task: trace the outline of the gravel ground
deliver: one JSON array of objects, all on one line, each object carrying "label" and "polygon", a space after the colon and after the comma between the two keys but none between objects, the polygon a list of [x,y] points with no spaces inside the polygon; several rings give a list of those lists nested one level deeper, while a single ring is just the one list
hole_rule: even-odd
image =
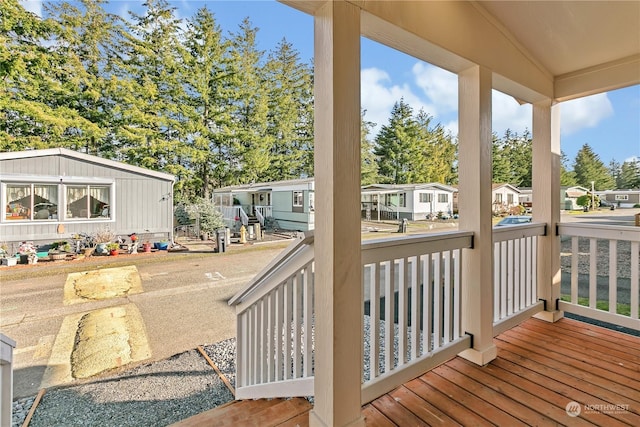
[{"label": "gravel ground", "polygon": [[[166,426],[233,400],[233,396],[201,354],[195,349],[161,361],[137,367],[110,377],[99,378],[89,383],[47,390],[35,411],[29,426],[34,427],[76,426],[81,427],[97,426],[102,427],[116,426],[121,427]],[[235,339],[203,347],[216,365],[227,370],[234,369]],[[35,397],[31,397],[13,402],[14,414],[12,426],[17,427],[22,425]]]},{"label": "gravel ground", "polygon": [[[618,278],[630,278],[631,246],[630,241],[618,241],[617,245],[616,268]],[[597,246],[596,271],[598,275],[609,276],[609,240],[597,240]],[[578,238],[578,272],[581,274],[589,274],[590,248],[590,239],[586,238]],[[562,239],[561,246],[561,265],[562,271],[571,272],[571,264],[572,242],[570,238]]]}]

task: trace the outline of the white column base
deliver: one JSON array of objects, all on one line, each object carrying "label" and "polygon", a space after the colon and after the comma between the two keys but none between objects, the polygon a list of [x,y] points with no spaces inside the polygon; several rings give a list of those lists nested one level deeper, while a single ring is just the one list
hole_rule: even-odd
[{"label": "white column base", "polygon": [[481,351],[473,348],[464,350],[457,355],[468,360],[479,366],[483,366],[487,364],[493,360],[497,357],[497,347],[494,344]]},{"label": "white column base", "polygon": [[554,323],[564,317],[564,312],[559,310],[555,310],[553,311],[543,311],[536,313],[533,317],[537,318],[544,321],[551,323]]},{"label": "white column base", "polygon": [[[310,427],[326,427],[333,426],[333,424],[328,424],[323,420],[319,417],[315,410],[311,410],[309,413],[309,423]],[[338,427],[362,427],[366,426],[364,417],[360,416],[359,418],[341,426],[335,426]]]}]

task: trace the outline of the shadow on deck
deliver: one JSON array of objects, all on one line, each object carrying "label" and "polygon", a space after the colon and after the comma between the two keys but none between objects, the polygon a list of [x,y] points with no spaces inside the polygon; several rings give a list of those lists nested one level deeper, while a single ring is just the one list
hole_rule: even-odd
[{"label": "shadow on deck", "polygon": [[[533,318],[495,338],[494,342],[498,348],[498,357],[486,366],[480,367],[457,357],[384,395],[361,408],[367,426],[473,425],[561,425],[640,426],[640,338],[567,318],[552,324]],[[197,415],[174,425],[182,427],[205,426],[307,426],[310,403],[305,398],[237,401]]]}]

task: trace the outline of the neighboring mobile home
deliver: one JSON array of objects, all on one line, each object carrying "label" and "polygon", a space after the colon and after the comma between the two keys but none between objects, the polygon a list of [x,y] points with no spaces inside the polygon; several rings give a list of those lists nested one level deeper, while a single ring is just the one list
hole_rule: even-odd
[{"label": "neighboring mobile home", "polygon": [[248,184],[224,187],[214,190],[213,198],[215,205],[219,207],[224,214],[227,225],[231,226],[236,220],[240,221],[247,226],[252,216],[264,227],[264,219],[271,217],[277,222],[277,228],[288,230],[307,231],[314,229],[314,178]]},{"label": "neighboring mobile home", "polygon": [[432,215],[443,214],[450,217],[453,213],[453,201],[455,188],[444,184],[436,183],[429,183],[425,184],[373,184],[362,187],[361,200],[362,218],[369,220],[394,220],[398,219],[423,220]]},{"label": "neighboring mobile home", "polygon": [[618,207],[623,208],[633,208],[635,205],[640,204],[640,190],[608,190],[604,191],[594,192],[601,200],[605,200],[610,203]]},{"label": "neighboring mobile home", "polygon": [[586,188],[579,186],[573,186],[571,187],[561,187],[560,195],[560,208],[563,210],[580,210],[584,208],[580,207],[577,203],[578,198],[584,195],[590,194],[590,191]]},{"label": "neighboring mobile home", "polygon": [[492,209],[494,213],[508,213],[512,207],[519,205],[520,201],[519,200],[520,190],[516,187],[510,184],[492,184]]},{"label": "neighboring mobile home", "polygon": [[0,194],[5,208],[0,218],[0,234],[5,242],[33,241],[40,244],[67,239],[77,233],[92,233],[100,229],[108,228],[118,235],[127,235],[135,232],[151,240],[172,239],[173,221],[173,208],[172,199],[174,176],[62,148],[51,149],[0,153]]}]

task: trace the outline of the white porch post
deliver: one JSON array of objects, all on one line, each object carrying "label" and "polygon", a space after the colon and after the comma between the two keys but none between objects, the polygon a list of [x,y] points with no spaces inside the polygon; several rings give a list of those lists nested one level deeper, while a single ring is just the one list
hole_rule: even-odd
[{"label": "white porch post", "polygon": [[350,2],[327,2],[318,9],[315,16],[315,169],[317,205],[315,244],[316,293],[315,298],[315,368],[314,379],[315,405],[309,416],[310,426],[364,426],[364,420],[361,414],[362,338],[363,306],[361,302],[362,292],[360,210],[360,10]]},{"label": "white porch post", "polygon": [[463,254],[462,277],[463,290],[462,311],[464,331],[473,335],[473,348],[463,351],[461,356],[479,365],[485,365],[496,357],[497,351],[493,341],[493,257],[491,205],[492,177],[492,125],[491,121],[492,113],[492,72],[485,68],[476,66],[459,73],[459,211],[460,215],[459,226],[460,230],[473,231],[473,248],[465,250]]},{"label": "white porch post", "polygon": [[538,238],[537,255],[537,288],[538,298],[544,300],[546,304],[546,310],[537,314],[536,317],[553,323],[564,315],[561,311],[556,310],[556,302],[560,295],[561,278],[560,261],[560,238],[556,234],[556,225],[560,220],[560,166],[561,162],[560,139],[560,105],[552,105],[550,101],[533,104],[533,166],[532,171],[533,221],[547,223],[547,234]]}]

